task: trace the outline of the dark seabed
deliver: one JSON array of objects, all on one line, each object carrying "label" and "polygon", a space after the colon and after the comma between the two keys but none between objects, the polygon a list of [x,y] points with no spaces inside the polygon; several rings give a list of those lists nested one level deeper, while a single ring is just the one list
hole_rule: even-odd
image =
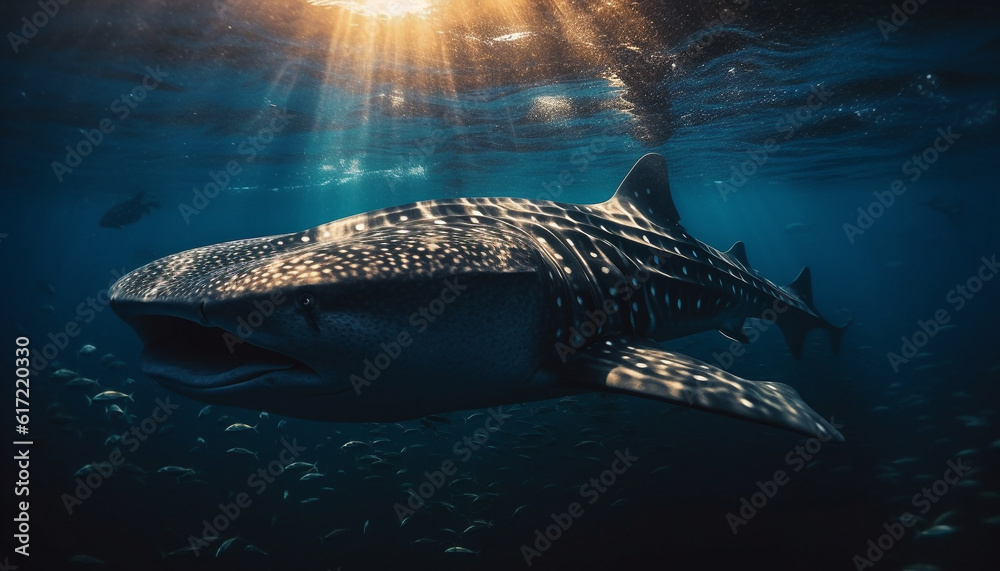
[{"label": "dark seabed", "polygon": [[[0,210],[0,333],[9,397],[15,399],[18,338],[30,340],[28,435],[7,405],[3,569],[524,569],[705,569],[994,570],[1000,554],[1000,351],[995,330],[1000,308],[999,182],[1000,7],[971,2],[860,2],[473,0],[380,1],[7,0],[0,11],[7,42],[2,57],[3,206]],[[674,199],[690,234],[721,250],[742,239],[755,269],[782,285],[810,266],[817,308],[834,323],[853,319],[836,356],[822,331],[809,335],[802,359],[794,360],[779,330],[760,320],[747,321],[753,342],[743,347],[712,331],[673,340],[666,346],[748,378],[789,383],[847,438],[842,444],[641,398],[594,393],[394,423],[324,423],[199,402],[170,392],[140,372],[141,342],[108,306],[107,289],[122,274],[163,256],[211,243],[297,231],[356,213],[427,199],[499,196],[591,203],[607,200],[637,158],[651,151],[666,156]],[[28,558],[18,552],[17,525],[28,526]],[[426,497],[400,525],[411,490]],[[89,403],[103,389],[131,396]],[[236,422],[256,428],[226,432]]]}]

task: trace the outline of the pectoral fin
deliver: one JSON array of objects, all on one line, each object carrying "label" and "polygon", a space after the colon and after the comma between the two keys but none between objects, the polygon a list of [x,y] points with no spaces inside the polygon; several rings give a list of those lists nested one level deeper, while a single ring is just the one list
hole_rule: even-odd
[{"label": "pectoral fin", "polygon": [[648,341],[615,337],[591,346],[573,355],[566,364],[568,377],[575,383],[659,400],[773,426],[824,439],[843,441],[843,436],[827,421],[810,408],[792,387],[776,382],[746,380],[685,355],[665,350]]}]

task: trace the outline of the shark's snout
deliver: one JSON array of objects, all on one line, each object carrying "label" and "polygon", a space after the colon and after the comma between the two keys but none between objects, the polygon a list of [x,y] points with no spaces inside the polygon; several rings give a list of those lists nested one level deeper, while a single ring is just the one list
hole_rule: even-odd
[{"label": "shark's snout", "polygon": [[[228,265],[203,263],[219,259],[212,252],[212,246],[169,256],[146,265],[124,276],[112,286],[109,295],[111,308],[135,330],[144,346],[141,360],[143,373],[179,392],[203,398],[205,391],[217,391],[239,385],[257,384],[261,385],[278,384],[268,377],[281,372],[284,377],[296,376],[310,381],[317,376],[307,365],[284,353],[257,345],[228,324],[232,306],[239,303],[231,293],[221,292],[214,286],[224,273],[244,271],[240,262]],[[200,271],[192,271],[199,262]]]}]

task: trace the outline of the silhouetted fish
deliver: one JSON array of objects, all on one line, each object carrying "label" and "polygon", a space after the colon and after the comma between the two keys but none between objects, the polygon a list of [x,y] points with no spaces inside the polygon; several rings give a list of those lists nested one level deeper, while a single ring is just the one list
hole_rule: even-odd
[{"label": "silhouetted fish", "polygon": [[143,214],[151,215],[151,207],[159,208],[161,204],[157,201],[143,202],[143,196],[151,196],[144,191],[140,191],[132,198],[127,201],[117,204],[109,209],[102,217],[99,223],[100,227],[117,228],[121,229],[125,225],[134,223],[140,220]]}]

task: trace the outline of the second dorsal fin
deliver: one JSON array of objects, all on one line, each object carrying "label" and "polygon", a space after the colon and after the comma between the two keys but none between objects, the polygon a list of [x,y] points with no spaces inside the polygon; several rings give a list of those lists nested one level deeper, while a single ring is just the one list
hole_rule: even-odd
[{"label": "second dorsal fin", "polygon": [[783,288],[788,291],[800,299],[813,311],[818,313],[814,305],[811,281],[811,274],[808,267],[803,267],[798,277]]},{"label": "second dorsal fin", "polygon": [[740,262],[747,269],[751,269],[748,260],[744,243],[741,241],[736,241],[731,248],[724,253],[730,257]]}]

